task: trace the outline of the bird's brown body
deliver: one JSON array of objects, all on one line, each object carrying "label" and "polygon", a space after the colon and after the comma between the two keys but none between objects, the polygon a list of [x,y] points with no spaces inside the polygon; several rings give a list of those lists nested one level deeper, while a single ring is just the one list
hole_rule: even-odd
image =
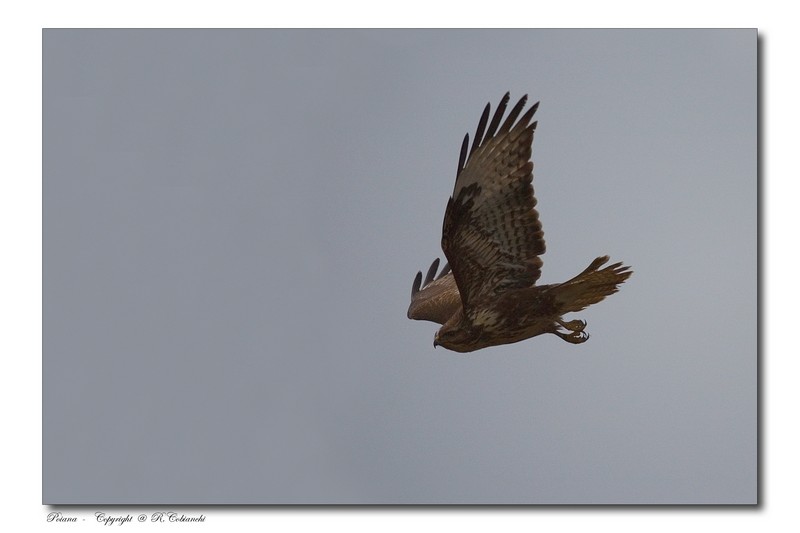
[{"label": "bird's brown body", "polygon": [[421,271],[415,277],[408,318],[433,321],[442,324],[433,343],[458,352],[469,352],[491,346],[513,343],[545,333],[552,333],[573,344],[585,342],[588,338],[583,320],[564,321],[563,314],[581,310],[613,293],[633,273],[619,262],[601,269],[608,260],[608,256],[598,257],[584,271],[564,283],[537,286],[545,245],[532,186],[531,146],[536,122],[530,123],[538,102],[514,125],[528,98],[523,97],[500,127],[509,97],[506,93],[490,123],[488,103],[481,118],[471,151],[468,136],[463,142],[454,192],[448,203],[443,226],[442,247],[449,262],[434,280],[440,260],[433,261],[423,283]]}]

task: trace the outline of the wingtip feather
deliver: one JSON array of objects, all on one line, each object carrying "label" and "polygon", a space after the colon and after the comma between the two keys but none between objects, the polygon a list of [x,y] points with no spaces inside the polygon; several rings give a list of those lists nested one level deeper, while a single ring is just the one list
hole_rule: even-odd
[{"label": "wingtip feather", "polygon": [[422,274],[420,270],[415,277],[415,278],[412,285],[412,291],[411,293],[412,297],[418,292],[419,292],[422,280]]},{"label": "wingtip feather", "polygon": [[459,159],[458,167],[456,176],[458,177],[463,169],[466,163],[467,155],[469,144],[469,134],[467,133],[464,138],[462,142]]},{"label": "wingtip feather", "polygon": [[427,286],[433,280],[438,268],[440,260],[438,257],[432,263],[428,270],[424,281],[423,286]]}]

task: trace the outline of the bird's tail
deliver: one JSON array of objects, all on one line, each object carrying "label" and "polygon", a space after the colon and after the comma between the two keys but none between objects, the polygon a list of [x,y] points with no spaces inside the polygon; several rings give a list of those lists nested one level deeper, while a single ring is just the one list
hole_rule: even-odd
[{"label": "bird's tail", "polygon": [[609,260],[609,256],[603,256],[596,259],[582,272],[573,278],[554,287],[555,298],[561,313],[576,312],[602,300],[606,297],[618,291],[618,286],[630,277],[632,273],[629,266],[623,266],[621,262],[616,263],[601,269],[599,268]]}]

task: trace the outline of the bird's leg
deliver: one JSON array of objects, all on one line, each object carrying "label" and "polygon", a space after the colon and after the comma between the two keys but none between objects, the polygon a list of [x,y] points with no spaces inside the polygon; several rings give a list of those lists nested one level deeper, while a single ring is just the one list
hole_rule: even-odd
[{"label": "bird's leg", "polygon": [[586,321],[580,320],[574,320],[567,322],[565,322],[559,318],[555,320],[559,325],[568,330],[572,332],[582,332],[587,324]]},{"label": "bird's leg", "polygon": [[589,339],[589,334],[583,331],[572,331],[571,333],[567,334],[557,331],[552,333],[555,334],[567,342],[574,344],[580,344],[584,342]]}]

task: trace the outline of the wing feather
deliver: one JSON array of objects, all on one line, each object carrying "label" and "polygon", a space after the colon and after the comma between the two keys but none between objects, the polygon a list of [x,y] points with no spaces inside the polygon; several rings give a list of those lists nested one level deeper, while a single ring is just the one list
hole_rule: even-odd
[{"label": "wing feather", "polygon": [[425,278],[423,285],[427,286],[434,278],[438,269],[439,264],[440,260],[437,257],[430,266]]},{"label": "wing feather", "polygon": [[533,192],[531,150],[536,122],[530,122],[538,106],[534,105],[517,121],[527,101],[527,95],[520,99],[497,130],[510,95],[506,93],[493,117],[485,136],[481,139],[483,126],[488,119],[488,107],[484,110],[472,149],[468,151],[468,135],[463,143],[454,191],[448,203],[443,224],[442,247],[451,267],[465,311],[470,308],[470,303],[484,297],[493,297],[507,289],[533,286],[540,276],[541,260],[539,256],[545,252],[543,233],[537,212],[534,208],[536,201]]},{"label": "wing feather", "polygon": [[493,137],[495,134],[505,111],[508,103],[510,99],[510,93],[507,92],[503,97],[500,102],[487,132],[487,139]]},{"label": "wing feather", "polygon": [[491,104],[487,103],[478,125],[473,143],[473,145],[469,155],[471,157],[481,142],[485,127],[486,127],[490,110],[490,105]]},{"label": "wing feather", "polygon": [[461,300],[455,280],[450,270],[449,264],[445,264],[439,276],[434,279],[439,263],[438,257],[430,267],[423,283],[422,272],[418,272],[412,285],[411,301],[407,314],[408,318],[419,320],[426,320],[443,324],[461,308]]}]

